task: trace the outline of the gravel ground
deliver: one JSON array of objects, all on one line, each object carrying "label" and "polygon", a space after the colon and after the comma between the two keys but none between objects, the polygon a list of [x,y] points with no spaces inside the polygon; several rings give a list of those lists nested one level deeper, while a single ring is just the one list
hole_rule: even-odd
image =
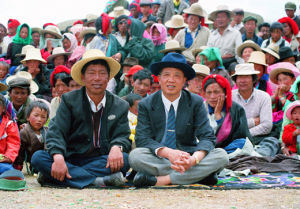
[{"label": "gravel ground", "polygon": [[204,208],[202,209],[221,208],[232,209],[247,208],[252,209],[261,208],[265,209],[270,208],[275,209],[280,208],[284,209],[293,208],[300,208],[300,190],[286,189],[250,190],[229,190],[225,191],[207,190],[177,189],[123,189],[119,190],[115,189],[111,190],[103,189],[87,189],[81,190],[66,188],[68,189],[58,189],[41,187],[36,181],[36,177],[30,176],[26,176],[27,184],[29,189],[25,191],[13,192],[0,191],[1,201],[0,208],[80,208],[170,208]]}]

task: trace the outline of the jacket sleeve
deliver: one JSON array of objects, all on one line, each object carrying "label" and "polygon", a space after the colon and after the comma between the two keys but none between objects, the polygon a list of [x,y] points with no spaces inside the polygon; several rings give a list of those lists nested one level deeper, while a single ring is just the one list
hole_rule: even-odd
[{"label": "jacket sleeve", "polygon": [[51,156],[55,154],[61,154],[65,156],[67,144],[66,143],[66,139],[71,126],[71,121],[72,121],[70,109],[68,107],[66,103],[64,95],[63,95],[58,109],[56,115],[53,119],[50,120],[48,131],[46,135],[46,145],[48,152]]},{"label": "jacket sleeve", "polygon": [[166,6],[167,2],[165,1],[163,1],[160,6],[157,14],[157,21],[160,20],[163,22],[164,20],[164,16],[166,12]]},{"label": "jacket sleeve", "polygon": [[12,122],[9,124],[8,124],[6,129],[7,137],[6,142],[7,140],[7,147],[6,151],[4,155],[10,159],[11,159],[13,163],[18,155],[18,154],[20,147],[20,138],[18,129],[17,124],[18,123]]},{"label": "jacket sleeve", "polygon": [[296,130],[295,127],[294,128],[292,124],[291,124],[287,125],[284,128],[282,136],[282,139],[286,146],[288,146],[296,144],[296,139],[297,138],[293,137],[293,132]]}]

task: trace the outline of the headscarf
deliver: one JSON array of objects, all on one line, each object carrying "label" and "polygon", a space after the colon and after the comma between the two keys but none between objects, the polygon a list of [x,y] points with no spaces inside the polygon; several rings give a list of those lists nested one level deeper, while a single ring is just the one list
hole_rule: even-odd
[{"label": "headscarf", "polygon": [[[158,46],[163,44],[166,43],[167,39],[167,31],[165,26],[159,23],[156,23],[152,25],[150,29],[150,33],[151,39],[155,46]],[[160,33],[160,36],[156,37],[153,36],[153,32],[155,26]]]},{"label": "headscarf", "polygon": [[[16,35],[15,36],[13,39],[13,43],[17,44],[30,45],[32,41],[31,34],[31,29],[28,24],[24,23],[24,24],[18,26]],[[28,36],[24,39],[20,37],[20,32],[23,27],[27,27],[28,31]]]},{"label": "headscarf", "polygon": [[[221,59],[221,54],[219,48],[214,47],[211,47],[207,48],[200,53],[200,55],[205,56],[206,56],[207,60],[210,61],[215,61],[215,60],[219,61],[219,65],[222,67],[224,67],[223,64],[222,57]],[[204,64],[203,58],[201,64]]]},{"label": "headscarf", "polygon": [[54,71],[51,73],[50,82],[52,87],[54,85],[53,80],[55,75],[61,73],[65,72],[66,73],[69,75],[70,75],[71,70],[65,66],[64,65],[60,65],[56,67],[55,67]]},{"label": "headscarf", "polygon": [[71,43],[71,44],[70,48],[64,50],[67,52],[71,52],[72,53],[77,46],[77,40],[75,36],[76,35],[74,35],[70,33],[65,33],[64,32],[63,37],[68,39]]},{"label": "headscarf", "polygon": [[204,86],[206,82],[210,79],[213,79],[225,90],[226,94],[226,104],[225,102],[226,108],[227,113],[232,106],[232,95],[231,86],[228,80],[222,76],[217,74],[213,74],[206,77],[203,81],[202,85],[202,89],[204,89]]},{"label": "headscarf", "polygon": [[102,35],[106,34],[107,31],[109,27],[110,22],[110,18],[109,17],[106,13],[102,13],[100,17],[97,18],[95,24],[97,35]]},{"label": "headscarf", "polygon": [[292,19],[289,17],[284,17],[278,20],[278,22],[282,23],[280,24],[286,23],[291,27],[292,31],[292,33],[296,36],[298,34],[299,30],[297,23]]},{"label": "headscarf", "polygon": [[19,26],[20,24],[20,22],[18,20],[14,19],[9,19],[8,22],[8,26],[7,24],[8,28],[14,28]]}]

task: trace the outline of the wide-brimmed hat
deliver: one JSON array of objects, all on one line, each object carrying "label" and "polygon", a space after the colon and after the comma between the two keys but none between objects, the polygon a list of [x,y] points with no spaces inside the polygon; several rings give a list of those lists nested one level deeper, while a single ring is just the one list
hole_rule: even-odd
[{"label": "wide-brimmed hat", "polygon": [[263,52],[259,51],[253,51],[250,56],[248,60],[248,63],[258,64],[266,66],[269,66],[266,64],[266,60],[265,55]]},{"label": "wide-brimmed hat", "polygon": [[300,74],[300,73],[299,69],[292,64],[288,62],[280,62],[273,65],[272,64],[272,69],[270,73],[269,72],[269,76],[270,80],[275,84],[278,84],[278,79],[277,81],[278,74],[285,72],[293,74],[295,77],[296,79]]},{"label": "wide-brimmed hat", "polygon": [[282,61],[287,58],[291,57],[295,57],[296,60],[297,58],[297,53],[292,51],[292,49],[290,47],[286,46],[282,47],[279,50],[279,58],[280,56],[279,62]]},{"label": "wide-brimmed hat", "polygon": [[261,49],[263,52],[271,54],[273,56],[279,60],[280,59],[279,52],[279,46],[273,43],[272,43],[270,44],[269,44],[267,48],[263,48]]},{"label": "wide-brimmed hat", "polygon": [[106,57],[104,53],[101,51],[97,49],[89,49],[91,50],[87,50],[83,55],[81,60],[75,63],[72,67],[71,71],[71,75],[74,81],[80,85],[85,86],[85,83],[82,81],[81,76],[82,75],[81,72],[83,67],[88,63],[95,60],[102,60],[106,61],[109,67],[110,72],[109,79],[111,79],[119,72],[120,68],[121,67],[119,63],[112,58],[110,57]]},{"label": "wide-brimmed hat", "polygon": [[164,54],[171,51],[183,51],[187,48],[184,47],[180,47],[179,42],[175,40],[169,40],[171,41],[167,41],[165,45],[165,49],[163,50],[158,51],[161,53],[165,53]]},{"label": "wide-brimmed hat", "polygon": [[40,50],[36,48],[29,48],[26,53],[25,58],[22,60],[21,61],[22,64],[26,63],[26,61],[32,60],[36,60],[42,62],[42,63],[46,63],[46,61],[42,58]]},{"label": "wide-brimmed hat", "polygon": [[83,26],[87,26],[89,23],[94,22],[95,22],[98,16],[94,14],[87,14],[86,16],[86,20],[83,25]]},{"label": "wide-brimmed hat", "polygon": [[33,27],[32,29],[31,27],[31,33],[35,33],[36,32],[41,33],[41,31],[42,29],[37,27]]},{"label": "wide-brimmed hat", "polygon": [[162,62],[158,62],[151,64],[150,69],[153,74],[157,76],[164,68],[171,67],[179,69],[182,71],[187,79],[188,80],[190,80],[195,77],[195,72],[193,68],[189,65],[188,65],[186,60],[184,56],[180,54],[176,53],[169,53],[163,57],[161,61]]},{"label": "wide-brimmed hat", "polygon": [[150,0],[140,0],[140,4],[139,2],[140,7],[143,6],[152,6],[152,1]]},{"label": "wide-brimmed hat", "polygon": [[41,35],[43,36],[47,33],[54,35],[57,39],[62,39],[63,37],[61,33],[60,32],[59,28],[53,25],[50,25],[45,28],[46,29],[41,30]]},{"label": "wide-brimmed hat", "polygon": [[125,57],[123,64],[122,62],[122,66],[131,66],[131,67],[135,65],[138,65],[139,64],[139,60],[137,58],[133,57],[127,57],[126,59]]},{"label": "wide-brimmed hat", "polygon": [[119,16],[124,15],[129,16],[130,14],[130,12],[123,7],[121,6],[117,6],[119,7],[115,7],[112,12],[109,13],[109,16],[114,18],[118,18]]},{"label": "wide-brimmed hat", "polygon": [[187,25],[188,24],[184,23],[184,17],[183,19],[182,15],[173,15],[170,20],[168,20],[165,24],[166,27],[169,28],[180,28],[187,27]]},{"label": "wide-brimmed hat", "polygon": [[24,56],[24,58],[28,49],[32,49],[35,47],[32,45],[26,45],[22,47],[21,53],[14,55],[17,57],[19,57]]},{"label": "wide-brimmed hat", "polygon": [[195,70],[196,75],[201,75],[205,76],[205,77],[210,75],[210,68],[205,65],[199,64],[195,64],[191,67]]},{"label": "wide-brimmed hat", "polygon": [[240,57],[242,57],[242,53],[245,48],[249,48],[249,47],[254,49],[254,51],[261,51],[260,46],[251,40],[247,40],[243,42],[237,49],[237,55]]},{"label": "wide-brimmed hat", "polygon": [[240,64],[236,65],[235,70],[235,74],[232,75],[232,77],[234,77],[238,75],[255,75],[260,73],[260,72],[255,70],[254,65],[255,64],[249,63],[242,63],[244,64]]},{"label": "wide-brimmed hat", "polygon": [[94,27],[87,27],[82,31],[81,31],[79,36],[81,37],[79,38],[84,38],[84,36],[88,34],[92,34],[96,35],[97,33],[96,32],[96,28]]},{"label": "wide-brimmed hat", "polygon": [[192,52],[193,56],[195,57],[201,52],[207,48],[210,48],[207,46],[202,46],[199,48],[193,49]]},{"label": "wide-brimmed hat", "polygon": [[297,100],[293,102],[288,105],[286,109],[287,109],[286,116],[289,120],[292,120],[292,112],[296,107],[300,107],[300,100]]},{"label": "wide-brimmed hat", "polygon": [[39,88],[37,84],[32,79],[32,78],[31,74],[25,71],[20,71],[13,75],[8,77],[6,81],[8,85],[8,88],[11,89],[16,87],[23,88],[30,88],[31,93],[33,94],[37,92],[38,92]]},{"label": "wide-brimmed hat", "polygon": [[214,11],[209,15],[209,19],[213,20],[214,22],[216,18],[216,15],[221,12],[225,12],[229,14],[229,15],[231,19],[234,15],[235,14],[231,11],[229,9],[227,5],[220,5],[218,6],[217,7],[215,11]]},{"label": "wide-brimmed hat", "polygon": [[189,8],[183,10],[184,13],[186,14],[199,16],[204,17],[205,15],[203,9],[200,4],[196,3],[192,4]]},{"label": "wide-brimmed hat", "polygon": [[68,56],[72,53],[70,52],[65,52],[64,48],[62,47],[57,47],[53,49],[52,55],[51,55],[47,58],[47,62],[49,63],[53,61],[55,57],[63,55],[64,56]]}]

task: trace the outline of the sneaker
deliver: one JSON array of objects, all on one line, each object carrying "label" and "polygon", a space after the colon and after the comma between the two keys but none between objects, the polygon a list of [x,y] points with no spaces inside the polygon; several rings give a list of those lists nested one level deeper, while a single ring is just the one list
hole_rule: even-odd
[{"label": "sneaker", "polygon": [[117,173],[112,174],[108,176],[105,176],[103,181],[106,186],[110,186],[121,187],[125,185],[125,179],[122,173],[121,172],[117,172]]}]

